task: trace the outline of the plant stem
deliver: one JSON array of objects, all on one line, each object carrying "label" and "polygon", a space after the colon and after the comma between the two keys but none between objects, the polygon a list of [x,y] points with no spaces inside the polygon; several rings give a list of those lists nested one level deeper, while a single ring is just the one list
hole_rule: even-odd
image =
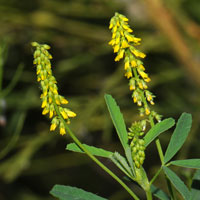
[{"label": "plant stem", "polygon": [[74,141],[88,156],[89,157],[98,165],[111,176],[128,192],[135,200],[140,200],[132,190],[119,178],[109,169],[94,156],[86,149],[75,135],[71,130],[66,123],[66,122],[61,115],[58,108],[56,102],[55,104],[55,99],[53,99],[54,103],[55,109],[60,119],[63,123],[66,129],[70,136]]},{"label": "plant stem", "polygon": [[155,180],[162,170],[162,167],[159,168],[161,169],[159,169],[151,180],[150,183],[151,186],[152,184]]},{"label": "plant stem", "polygon": [[[164,156],[160,142],[160,140],[158,139],[156,139],[156,144],[159,155],[162,165],[164,164]],[[154,122],[151,113],[149,116],[149,119],[151,127],[155,126],[154,125]]]},{"label": "plant stem", "polygon": [[147,192],[146,190],[146,194],[147,200],[152,200],[152,194],[150,188]]},{"label": "plant stem", "polygon": [[[160,159],[163,167],[164,164],[164,156],[160,142],[160,140],[158,139],[156,139],[156,144]],[[165,178],[167,182],[168,189],[170,193],[173,200],[175,200],[176,199],[172,185],[168,178],[165,175]],[[154,122],[152,117],[150,113],[149,118],[149,119],[151,127],[155,126],[154,125]],[[152,183],[156,178],[160,172],[160,170],[163,168],[160,168],[160,169],[153,178],[150,183],[151,185]]]}]

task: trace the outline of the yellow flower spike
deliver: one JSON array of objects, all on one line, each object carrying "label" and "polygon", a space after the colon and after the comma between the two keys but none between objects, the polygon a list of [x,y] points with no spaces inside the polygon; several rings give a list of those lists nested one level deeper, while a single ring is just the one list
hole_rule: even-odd
[{"label": "yellow flower spike", "polygon": [[[58,94],[58,89],[56,83],[57,83],[55,78],[52,74],[51,65],[50,59],[52,59],[51,53],[50,55],[47,50],[51,47],[47,45],[41,45],[35,42],[31,44],[35,47],[36,47],[36,51],[34,52],[34,56],[35,58],[33,62],[36,66],[36,69],[37,79],[40,83],[42,91],[41,97],[42,101],[42,105],[41,106],[43,109],[42,114],[45,115],[49,112],[49,118],[53,118],[51,122],[50,131],[54,131],[59,124],[60,124],[60,134],[62,135],[66,134],[65,128],[63,122],[58,116],[62,116],[66,123],[69,124],[70,122],[69,117],[75,117],[76,115],[75,113],[69,110],[63,110],[67,108],[61,108],[61,103],[63,104],[67,104],[68,102],[66,99]],[[56,111],[56,107],[58,108]]]}]

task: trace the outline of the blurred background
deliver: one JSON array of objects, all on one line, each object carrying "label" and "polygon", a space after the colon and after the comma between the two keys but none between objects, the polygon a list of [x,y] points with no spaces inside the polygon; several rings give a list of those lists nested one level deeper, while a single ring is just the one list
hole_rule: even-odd
[{"label": "blurred background", "polygon": [[[120,106],[128,128],[133,121],[139,119],[137,106],[132,102],[127,80],[124,76],[123,62],[115,63],[112,48],[108,45],[111,35],[108,29],[110,19],[116,11],[126,15],[129,19],[135,35],[142,38],[142,45],[138,48],[148,55],[144,60],[145,67],[151,78],[150,89],[156,96],[154,109],[165,118],[170,117],[177,119],[183,111],[192,113],[193,119],[193,127],[184,147],[176,157],[177,159],[200,158],[199,140],[200,105],[200,0],[49,0],[0,0],[0,200],[50,200],[54,198],[48,194],[54,184],[64,184],[78,187],[112,200],[121,200],[130,199],[129,195],[110,177],[84,155],[65,151],[66,144],[71,142],[70,138],[60,136],[58,132],[49,132],[50,120],[41,114],[40,101],[40,91],[32,61],[33,50],[30,43],[34,41],[51,45],[50,53],[53,55],[52,66],[54,74],[58,82],[59,92],[69,100],[68,107],[77,113],[77,117],[71,121],[71,128],[82,142],[112,151],[116,150],[123,153],[104,102],[104,94],[109,93],[114,97]],[[146,158],[144,166],[151,178],[158,168],[160,163],[155,146],[151,144],[146,151]],[[177,172],[189,185],[193,171],[182,169]],[[121,177],[123,176],[110,161],[101,158],[101,161]],[[164,150],[170,138],[170,130],[160,137]],[[162,174],[154,185],[166,190]],[[134,191],[145,199],[142,192],[137,185],[129,184]]]}]

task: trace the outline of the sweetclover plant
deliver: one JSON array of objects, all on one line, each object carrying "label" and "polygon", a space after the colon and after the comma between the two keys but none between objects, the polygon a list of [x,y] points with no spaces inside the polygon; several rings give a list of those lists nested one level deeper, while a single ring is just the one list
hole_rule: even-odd
[{"label": "sweetclover plant", "polygon": [[[181,148],[185,141],[191,128],[192,122],[192,116],[188,113],[182,113],[177,122],[172,118],[165,119],[153,109],[155,95],[148,89],[148,84],[151,80],[149,76],[145,71],[145,67],[142,60],[147,56],[136,48],[141,42],[141,38],[136,37],[133,32],[128,23],[128,18],[122,14],[117,13],[111,18],[109,27],[112,33],[112,38],[109,43],[113,48],[115,54],[116,52],[115,62],[123,60],[124,64],[125,76],[128,80],[129,88],[132,94],[132,101],[138,105],[141,119],[132,123],[131,127],[127,128],[125,121],[118,105],[113,97],[109,94],[105,94],[105,101],[112,121],[115,128],[124,151],[123,155],[116,151],[114,152],[81,143],[69,126],[70,122],[70,118],[76,117],[76,114],[64,105],[68,104],[66,98],[59,94],[56,80],[52,73],[51,62],[52,57],[49,52],[50,46],[33,42],[32,45],[35,49],[33,62],[36,67],[37,80],[40,84],[42,92],[41,99],[42,115],[48,114],[51,120],[50,131],[54,131],[58,127],[61,135],[68,134],[74,142],[67,145],[66,150],[87,154],[94,162],[111,176],[130,194],[130,199],[140,200],[141,199],[130,187],[132,183],[137,183],[143,190],[146,195],[146,200],[152,200],[154,196],[162,200],[176,199],[195,200],[200,199],[200,192],[196,186],[200,178],[200,159],[173,160],[173,158]],[[105,200],[107,199],[78,188],[60,185],[55,185],[50,192],[55,197],[61,200]],[[155,143],[160,159],[160,168],[150,180],[143,166],[145,158],[145,151],[148,147],[150,143]],[[184,182],[170,169],[171,165],[188,168],[192,168],[197,169],[191,186],[186,186]],[[158,136],[172,127],[175,127],[165,153],[162,149],[162,146]],[[124,177],[119,178],[115,173],[104,165],[97,157],[103,157],[110,160],[124,173]],[[163,170],[168,188],[168,194],[154,185],[154,182]],[[151,127],[148,131],[146,127]]]}]

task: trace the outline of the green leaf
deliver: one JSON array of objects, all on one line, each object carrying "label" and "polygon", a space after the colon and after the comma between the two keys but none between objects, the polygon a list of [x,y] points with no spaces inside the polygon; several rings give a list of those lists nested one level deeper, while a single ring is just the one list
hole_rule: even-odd
[{"label": "green leaf", "polygon": [[[112,152],[99,148],[92,146],[88,146],[90,145],[83,144],[83,145],[92,155],[99,156],[107,158],[110,158],[113,154]],[[82,153],[84,153],[84,151],[82,151],[75,143],[71,143],[67,145],[66,149],[72,151]]]},{"label": "green leaf", "polygon": [[193,178],[191,189],[191,193],[190,200],[199,200],[200,194],[200,170],[197,170],[194,175]]},{"label": "green leaf", "polygon": [[83,190],[75,187],[60,185],[55,185],[49,193],[60,200],[106,200],[106,199],[89,192]]},{"label": "green leaf", "polygon": [[120,111],[120,109],[118,105],[117,105],[115,100],[113,99],[111,95],[105,94],[105,99],[110,115],[116,130],[119,137],[121,143],[125,151],[128,145],[129,147],[128,142],[128,136],[126,128],[124,121],[124,119]]},{"label": "green leaf", "polygon": [[151,187],[151,191],[154,196],[161,200],[170,200],[170,197],[163,191],[152,184]]},{"label": "green leaf", "polygon": [[200,159],[188,159],[186,160],[181,160],[171,161],[170,164],[178,166],[183,167],[189,168],[200,169]]},{"label": "green leaf", "polygon": [[144,137],[145,145],[146,147],[157,137],[162,133],[167,130],[171,128],[173,125],[174,127],[175,121],[173,118],[169,118],[167,119],[166,119],[158,123],[150,129]]},{"label": "green leaf", "polygon": [[112,160],[115,165],[125,173],[128,177],[132,177],[133,175],[133,174],[130,167],[129,166],[126,159],[117,152],[115,152],[110,159]]},{"label": "green leaf", "polygon": [[177,153],[184,143],[186,139],[191,128],[192,121],[192,117],[191,114],[185,113],[183,113],[179,119],[177,123],[176,127],[172,135],[168,146],[164,157],[164,163],[166,163]]},{"label": "green leaf", "polygon": [[190,197],[190,193],[188,189],[182,180],[171,170],[167,167],[164,166],[163,168],[164,172],[170,181],[174,186],[180,193],[183,197],[186,200],[188,200]]},{"label": "green leaf", "polygon": [[116,130],[121,143],[125,151],[125,154],[133,172],[134,174],[133,165],[133,161],[132,159],[130,147],[128,143],[128,134],[126,128],[126,127],[123,116],[120,111],[120,109],[116,102],[112,97],[111,95],[105,94],[105,99],[110,115]]}]

